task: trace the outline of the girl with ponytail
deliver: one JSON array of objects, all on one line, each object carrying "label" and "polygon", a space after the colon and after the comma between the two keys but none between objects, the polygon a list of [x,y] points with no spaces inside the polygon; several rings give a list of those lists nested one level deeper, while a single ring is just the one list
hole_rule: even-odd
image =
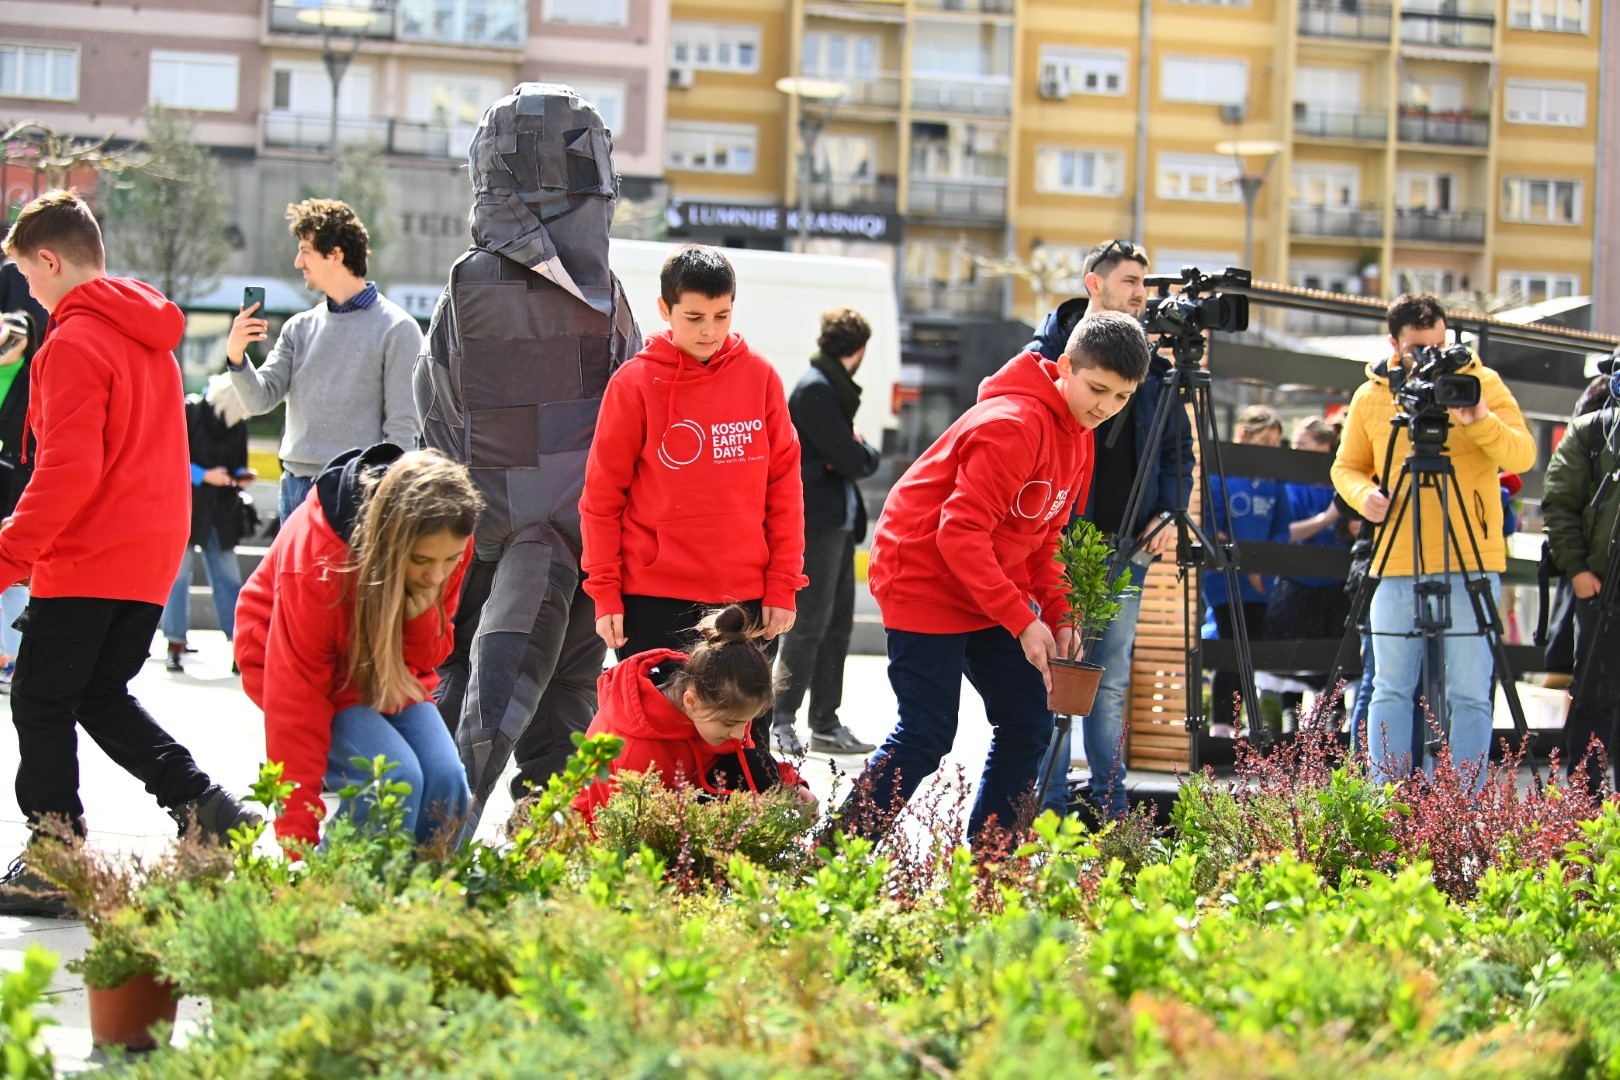
[{"label": "girl with ponytail", "polygon": [[[284,779],[296,786],[275,829],[284,844],[317,842],[323,789],[338,790],[369,775],[351,760],[381,755],[397,766],[388,776],[410,785],[405,819],[424,843],[446,828],[459,828],[469,807],[469,788],[454,742],[430,695],[438,681],[436,670],[452,649],[454,616],[480,501],[465,468],[432,451],[405,452],[386,443],[335,458],[316,480],[314,493],[284,523],[265,559],[244,586],[237,611],[236,653],[247,695],[264,710],[268,759],[284,763]],[[343,804],[338,811],[364,818],[367,807]]]},{"label": "girl with ponytail", "polygon": [[[709,610],[694,629],[699,641],[687,652],[656,649],[635,654],[604,673],[598,683],[599,710],[587,734],[610,734],[626,740],[610,772],[645,772],[656,768],[664,785],[692,785],[714,794],[732,790],[762,791],[780,782],[796,786],[807,805],[815,800],[792,766],[772,760],[754,744],[749,723],[770,710],[777,688],[772,661],[763,647],[765,631],[742,605]],[[589,820],[617,787],[611,775],[608,781],[590,784],[573,805]]]}]

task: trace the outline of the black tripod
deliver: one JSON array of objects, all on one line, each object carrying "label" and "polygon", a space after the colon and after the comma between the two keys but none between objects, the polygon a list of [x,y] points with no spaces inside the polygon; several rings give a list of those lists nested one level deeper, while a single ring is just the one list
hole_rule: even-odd
[{"label": "black tripod", "polygon": [[[1372,594],[1389,560],[1395,536],[1410,511],[1414,602],[1413,630],[1396,636],[1421,638],[1423,649],[1419,684],[1421,696],[1444,734],[1450,735],[1450,714],[1446,699],[1444,639],[1452,625],[1450,576],[1460,574],[1480,633],[1484,634],[1492,650],[1495,676],[1504,693],[1515,729],[1522,741],[1538,788],[1540,784],[1527,725],[1502,638],[1502,623],[1468,514],[1460,515],[1473,561],[1468,563],[1450,516],[1453,494],[1459,505],[1465,505],[1464,495],[1445,447],[1451,423],[1447,411],[1423,411],[1395,415],[1386,449],[1384,471],[1387,477],[1399,431],[1409,430],[1412,445],[1391,490],[1389,509],[1375,539],[1374,550],[1383,549],[1376,567],[1361,580],[1353,594],[1347,628],[1327,686],[1339,687],[1353,654],[1358,654]],[[1423,491],[1433,491],[1438,501],[1443,535],[1441,565],[1437,570],[1426,569],[1423,554]],[[1423,743],[1428,753],[1436,754],[1442,744],[1438,736]]]},{"label": "black tripod", "polygon": [[[1190,741],[1189,766],[1194,772],[1201,767],[1200,739],[1207,727],[1202,698],[1202,599],[1193,571],[1200,568],[1222,574],[1233,602],[1241,595],[1236,547],[1231,541],[1215,542],[1185,508],[1163,514],[1143,537],[1115,536],[1109,575],[1114,578],[1133,562],[1143,578],[1148,562],[1137,558],[1163,529],[1174,527],[1177,533],[1176,559],[1183,600],[1187,714],[1185,722]],[[1164,381],[1144,445],[1156,454],[1175,412],[1193,408],[1193,429],[1202,468],[1198,477],[1204,508],[1214,505],[1210,476],[1220,477],[1223,505],[1227,497],[1226,475],[1222,466],[1211,398],[1212,375],[1200,366],[1206,345],[1201,333],[1160,336],[1156,349],[1169,349],[1174,362]],[[1242,617],[1235,618],[1233,639],[1238,659],[1242,704],[1248,719],[1248,729],[1263,740],[1267,734],[1260,716],[1249,642]],[[1045,758],[1036,792],[1037,806],[1067,771],[1067,762],[1059,761],[1058,749],[1072,729],[1073,717],[1059,713],[1052,742]],[[1147,495],[1147,462],[1139,462],[1121,520],[1126,530],[1135,522]],[[1178,438],[1176,459],[1177,507],[1185,507],[1182,449]],[[1230,506],[1226,503],[1226,522],[1232,521]],[[1117,438],[1121,428],[1116,425],[1109,439]]]}]

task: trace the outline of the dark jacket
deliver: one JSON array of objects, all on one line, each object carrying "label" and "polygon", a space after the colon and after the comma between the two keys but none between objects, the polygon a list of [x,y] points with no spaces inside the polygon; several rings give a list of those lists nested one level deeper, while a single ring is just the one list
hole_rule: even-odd
[{"label": "dark jacket", "polygon": [[1610,478],[1620,463],[1606,436],[1618,417],[1613,406],[1573,419],[1552,457],[1544,476],[1543,511],[1551,555],[1559,570],[1568,578],[1587,570],[1602,578],[1607,572],[1610,541],[1620,509],[1620,483]]},{"label": "dark jacket", "polygon": [[[1135,456],[1139,473],[1145,465],[1147,473],[1145,495],[1136,520],[1127,531],[1134,538],[1160,513],[1185,510],[1191,494],[1194,462],[1191,427],[1183,409],[1172,408],[1166,432],[1156,453],[1150,453],[1147,444],[1151,424],[1165,385],[1163,380],[1173,367],[1170,362],[1154,352],[1148,374],[1129,404],[1135,423]],[[1034,340],[1024,348],[1054,361],[1063,353],[1070,333],[1083,315],[1089,302],[1084,296],[1064,302],[1044,319]],[[1094,487],[1080,516],[1090,517],[1096,492]],[[1100,455],[1109,451],[1100,437],[1096,450]],[[1178,451],[1180,456],[1179,483],[1177,465]]]},{"label": "dark jacket", "polygon": [[24,424],[29,402],[30,359],[25,359],[21,363],[15,378],[0,407],[0,519],[8,516],[13,512],[32,471],[32,463],[23,461]]},{"label": "dark jacket", "polygon": [[808,528],[837,529],[844,525],[850,490],[855,492],[854,536],[857,543],[864,540],[868,525],[866,507],[854,482],[874,474],[881,458],[877,449],[855,439],[852,421],[845,413],[837,392],[824,372],[812,366],[796,383],[789,397],[789,414],[799,437],[805,509],[805,523]]},{"label": "dark jacket", "polygon": [[[194,394],[186,398],[186,414],[190,459],[192,464],[205,470],[223,465],[233,477],[248,467],[248,426],[244,421],[230,427],[201,396]],[[241,540],[241,503],[237,486],[221,487],[203,483],[192,483],[191,544],[204,545],[209,529],[213,529],[222,548],[234,548]]]}]

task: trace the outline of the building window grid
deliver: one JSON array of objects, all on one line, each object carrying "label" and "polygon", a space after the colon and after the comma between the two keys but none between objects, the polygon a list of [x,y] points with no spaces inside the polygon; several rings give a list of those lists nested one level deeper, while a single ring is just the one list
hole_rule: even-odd
[{"label": "building window grid", "polygon": [[1587,0],[1508,0],[1508,26],[1514,29],[1576,33],[1587,33]]},{"label": "building window grid", "polygon": [[1116,151],[1061,148],[1041,148],[1036,155],[1036,190],[1044,194],[1056,194],[1102,196],[1116,196],[1122,193],[1124,174],[1124,155]]},{"label": "building window grid", "polygon": [[752,127],[684,127],[672,125],[668,130],[667,159],[669,168],[689,171],[749,175],[756,170],[758,131]]},{"label": "building window grid", "polygon": [[622,27],[628,25],[628,0],[545,0],[542,17],[544,21],[586,25]]},{"label": "building window grid", "polygon": [[1042,49],[1040,59],[1040,79],[1043,84],[1056,83],[1068,93],[1119,96],[1127,93],[1129,56],[1125,51],[1105,51],[1079,50],[1048,47]]},{"label": "building window grid", "polygon": [[1505,222],[1564,225],[1580,225],[1582,218],[1583,185],[1580,181],[1513,177],[1503,179],[1500,218]]},{"label": "building window grid", "polygon": [[1231,157],[1161,153],[1158,160],[1157,195],[1163,199],[1218,202],[1241,202],[1238,170]]},{"label": "building window grid", "polygon": [[[477,46],[522,47],[527,37],[528,0],[397,0],[398,30],[400,39]],[[621,16],[615,25],[623,25],[624,0],[595,0],[588,5],[575,0],[565,5],[569,12],[553,17],[553,10],[564,6],[557,0],[547,0],[546,18],[553,21],[602,23],[616,8]],[[582,18],[571,17],[573,9],[579,9]]]},{"label": "building window grid", "polygon": [[1518,295],[1531,305],[1547,300],[1580,296],[1581,281],[1580,275],[1541,271],[1515,270],[1501,270],[1498,276],[1498,293],[1504,296]]},{"label": "building window grid", "polygon": [[1165,56],[1161,64],[1160,96],[1163,101],[1202,104],[1245,105],[1248,98],[1248,64],[1245,59],[1225,57]]},{"label": "building window grid", "polygon": [[1504,92],[1504,119],[1513,123],[1555,126],[1584,127],[1586,120],[1586,88],[1585,84],[1509,79]]},{"label": "building window grid", "polygon": [[201,111],[234,112],[238,107],[239,58],[231,54],[196,53],[154,50],[150,57],[150,103],[171,108]]},{"label": "building window grid", "polygon": [[77,46],[53,46],[0,41],[0,96],[49,100],[76,101],[79,93],[79,50]]},{"label": "building window grid", "polygon": [[805,34],[801,49],[801,67],[803,74],[816,77],[869,80],[879,76],[879,58],[881,54],[881,40],[875,35],[851,34],[828,31],[810,31]]},{"label": "building window grid", "polygon": [[761,30],[758,26],[739,24],[698,23],[677,22],[671,26],[671,62],[674,67],[699,70],[756,74],[759,69]]}]

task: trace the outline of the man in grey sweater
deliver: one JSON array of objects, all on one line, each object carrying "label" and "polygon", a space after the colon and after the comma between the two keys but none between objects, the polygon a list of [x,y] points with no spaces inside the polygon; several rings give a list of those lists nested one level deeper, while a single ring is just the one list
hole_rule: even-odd
[{"label": "man in grey sweater", "polygon": [[250,416],[267,412],[285,399],[288,406],[280,452],[282,471],[278,508],[283,522],[307,496],[316,476],[329,460],[348,450],[385,441],[409,450],[418,446],[420,433],[412,391],[412,368],[423,338],[419,327],[408,313],[382,296],[366,278],[369,252],[366,227],[350,207],[334,199],[310,199],[287,207],[290,230],[299,243],[295,263],[310,290],[325,294],[324,302],[287,320],[266,361],[256,369],[246,358],[247,345],[267,338],[268,324],[256,307],[239,312],[226,342],[227,365],[235,387]]}]

